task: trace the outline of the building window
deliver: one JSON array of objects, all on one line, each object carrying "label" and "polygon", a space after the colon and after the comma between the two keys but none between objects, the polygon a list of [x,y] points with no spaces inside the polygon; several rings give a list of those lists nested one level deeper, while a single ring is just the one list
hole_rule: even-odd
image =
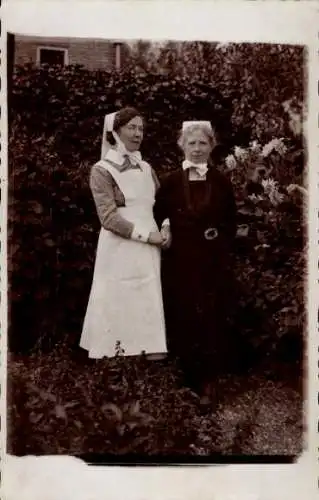
[{"label": "building window", "polygon": [[60,66],[64,66],[68,64],[68,50],[63,48],[53,47],[44,47],[42,46],[37,48],[37,64],[39,65],[43,64],[47,64],[51,66],[59,65]]}]

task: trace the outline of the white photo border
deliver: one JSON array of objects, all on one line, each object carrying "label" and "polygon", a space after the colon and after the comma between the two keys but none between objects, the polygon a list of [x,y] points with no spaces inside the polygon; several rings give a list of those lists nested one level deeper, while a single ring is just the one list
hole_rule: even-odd
[{"label": "white photo border", "polygon": [[1,7],[1,260],[1,406],[3,416],[6,410],[7,297],[6,252],[7,196],[7,163],[6,40],[7,32],[26,35],[120,39],[150,39],[201,40],[225,42],[265,42],[307,45],[309,55],[307,119],[308,169],[309,214],[308,237],[308,328],[309,332],[306,419],[308,447],[293,465],[238,465],[211,467],[106,467],[88,466],[74,457],[11,457],[6,454],[6,422],[2,418],[1,435],[2,466],[4,470],[2,498],[9,500],[30,498],[34,500],[77,499],[96,500],[101,498],[112,499],[160,500],[165,499],[253,500],[291,500],[305,498],[312,500],[318,496],[319,418],[318,322],[319,310],[319,192],[318,141],[319,100],[318,95],[319,69],[319,24],[318,7],[315,1],[261,1],[151,0],[110,1],[90,0],[6,0]]}]

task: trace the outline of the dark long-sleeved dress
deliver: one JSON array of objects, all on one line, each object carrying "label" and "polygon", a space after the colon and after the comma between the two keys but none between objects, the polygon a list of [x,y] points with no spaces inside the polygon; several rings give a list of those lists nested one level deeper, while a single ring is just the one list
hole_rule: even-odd
[{"label": "dark long-sleeved dress", "polygon": [[[230,252],[236,232],[236,206],[232,186],[223,174],[211,166],[204,181],[190,181],[188,172],[181,168],[166,178],[158,191],[154,209],[156,221],[160,224],[165,217],[170,219],[172,242],[170,249],[163,252],[162,273],[162,282],[169,352],[181,359],[183,368],[191,383],[200,383],[204,380],[213,378],[226,366],[230,343],[226,327],[226,320],[231,304],[231,297],[233,281]],[[206,239],[204,232],[211,228],[217,229],[219,235],[214,239]]]}]

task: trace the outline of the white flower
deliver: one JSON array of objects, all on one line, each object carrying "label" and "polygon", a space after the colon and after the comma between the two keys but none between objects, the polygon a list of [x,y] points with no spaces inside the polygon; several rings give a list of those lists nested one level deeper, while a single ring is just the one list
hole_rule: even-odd
[{"label": "white flower", "polygon": [[237,164],[236,160],[234,156],[235,155],[228,155],[225,160],[226,165],[229,170],[232,170],[236,168]]},{"label": "white flower", "polygon": [[283,143],[284,139],[283,138],[279,140],[275,148],[278,153],[282,156],[287,152],[287,146]]},{"label": "white flower", "polygon": [[289,195],[290,194],[298,189],[298,186],[295,184],[291,184],[287,187],[287,191]]},{"label": "white flower", "polygon": [[237,159],[240,161],[246,161],[248,158],[248,154],[246,150],[240,147],[236,146],[235,145],[234,151],[236,159]]},{"label": "white flower", "polygon": [[278,190],[275,190],[270,193],[269,194],[269,198],[272,205],[276,206],[283,202],[284,198],[284,195],[278,192]]},{"label": "white flower", "polygon": [[276,181],[272,178],[267,178],[269,179],[263,179],[261,182],[262,185],[266,193],[269,193],[275,190],[277,190],[278,182]]},{"label": "white flower", "polygon": [[250,143],[250,148],[252,152],[259,152],[261,148],[261,147],[257,140],[255,140]]},{"label": "white flower", "polygon": [[248,200],[249,198],[252,202],[257,203],[260,201],[263,201],[264,198],[260,195],[252,194],[248,196]]},{"label": "white flower", "polygon": [[287,191],[289,195],[290,194],[297,191],[301,193],[302,194],[306,195],[307,194],[307,190],[303,187],[296,184],[291,184],[287,187]]},{"label": "white flower", "polygon": [[295,109],[294,108],[292,99],[291,99],[282,103],[282,105],[285,111],[289,116],[290,120],[289,121],[289,126],[294,135],[299,135],[302,133],[303,121],[302,112],[300,112]]},{"label": "white flower", "polygon": [[302,119],[300,115],[298,114],[291,114],[291,118],[289,121],[289,126],[291,130],[296,136],[301,134],[302,132],[302,128],[303,124],[302,123]]},{"label": "white flower", "polygon": [[264,147],[263,147],[261,155],[264,157],[266,157],[272,152],[273,148],[273,147],[271,143],[266,144]]},{"label": "white flower", "polygon": [[277,152],[282,156],[286,153],[287,149],[287,148],[283,142],[285,138],[275,138],[268,143],[263,147],[261,155],[266,158],[271,152],[275,150]]},{"label": "white flower", "polygon": [[283,194],[279,193],[278,188],[278,182],[271,178],[269,178],[265,180],[262,180],[262,185],[272,205],[277,206],[278,204],[282,203],[285,197]]},{"label": "white flower", "polygon": [[293,100],[289,99],[291,100],[287,100],[282,103],[282,106],[287,113],[291,108],[291,101]]}]

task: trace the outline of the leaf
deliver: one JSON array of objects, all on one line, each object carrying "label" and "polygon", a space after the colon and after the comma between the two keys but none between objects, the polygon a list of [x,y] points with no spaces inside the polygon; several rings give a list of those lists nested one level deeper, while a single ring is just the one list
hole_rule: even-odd
[{"label": "leaf", "polygon": [[126,377],[124,375],[122,378],[122,383],[125,387],[123,393],[123,398],[125,399],[127,396],[129,389],[129,384]]},{"label": "leaf", "polygon": [[129,415],[132,416],[138,415],[140,411],[140,403],[141,402],[137,401],[130,406],[129,411]]},{"label": "leaf", "polygon": [[53,247],[55,246],[55,242],[51,239],[45,239],[44,244],[45,242],[45,245],[49,247]]},{"label": "leaf", "polygon": [[125,403],[122,409],[123,413],[129,412],[130,408],[131,405],[129,403]]},{"label": "leaf", "polygon": [[56,397],[55,395],[48,391],[44,391],[36,386],[35,384],[29,383],[28,386],[30,390],[39,394],[42,400],[50,401],[55,403],[57,398]]},{"label": "leaf", "polygon": [[119,425],[117,425],[116,428],[117,431],[120,436],[123,436],[125,432],[125,425],[121,424]]},{"label": "leaf", "polygon": [[288,313],[293,311],[293,307],[285,307],[281,309],[280,308],[279,313]]},{"label": "leaf", "polygon": [[37,414],[33,412],[32,411],[29,418],[31,423],[34,424],[38,424],[42,419],[44,415],[43,413]]},{"label": "leaf", "polygon": [[27,407],[25,408],[32,408],[34,406],[38,406],[40,402],[40,401],[39,397],[32,397],[31,400],[28,401],[25,406]]},{"label": "leaf", "polygon": [[74,402],[69,402],[65,404],[64,405],[65,408],[72,408],[79,405],[81,403],[78,401],[72,401]]},{"label": "leaf", "polygon": [[258,207],[255,210],[255,216],[258,217],[262,217],[264,213],[262,209]]},{"label": "leaf", "polygon": [[43,213],[43,208],[41,204],[36,201],[31,201],[33,202],[29,202],[29,207],[34,213],[39,214]]},{"label": "leaf", "polygon": [[135,418],[139,417],[138,418],[143,425],[145,425],[149,424],[155,420],[151,415],[144,413],[141,412],[137,415],[135,415]]},{"label": "leaf", "polygon": [[249,226],[245,224],[243,225],[238,226],[237,232],[237,236],[240,237],[247,237],[249,232]]},{"label": "leaf", "polygon": [[62,419],[66,421],[67,419],[67,414],[64,406],[60,404],[56,404],[58,405],[55,405],[55,414],[57,418]]},{"label": "leaf", "polygon": [[126,423],[126,424],[130,431],[134,430],[137,426],[138,428],[138,423],[135,421],[130,421]]},{"label": "leaf", "polygon": [[243,207],[238,210],[239,215],[240,214],[245,215],[251,215],[255,212],[254,211],[252,208],[248,207]]},{"label": "leaf", "polygon": [[109,416],[110,416],[114,418],[119,422],[121,422],[123,418],[123,415],[121,409],[116,405],[112,403],[105,403],[101,408],[101,410]]}]

